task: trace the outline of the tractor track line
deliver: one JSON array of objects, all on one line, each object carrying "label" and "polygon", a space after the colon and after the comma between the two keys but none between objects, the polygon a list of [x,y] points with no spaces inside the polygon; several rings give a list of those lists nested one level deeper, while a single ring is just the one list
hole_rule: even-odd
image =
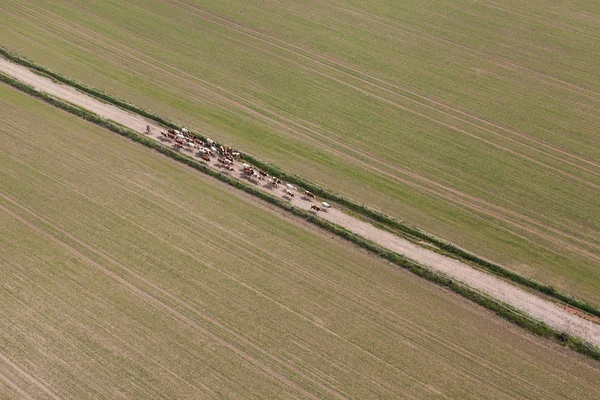
[{"label": "tractor track line", "polygon": [[[216,22],[208,18],[202,17],[197,13],[193,13],[204,20],[231,30],[239,34],[247,36],[289,52],[299,57],[304,58],[325,68],[329,69],[373,87],[399,97],[409,102],[415,103],[437,112],[465,123],[493,135],[499,136],[514,143],[542,153],[558,160],[596,175],[600,175],[600,172],[592,170],[543,150],[523,143],[488,128],[483,127],[475,123],[434,107],[430,105],[378,85],[363,78],[349,73],[317,59],[320,58],[346,69],[407,93],[423,100],[437,105],[455,112],[477,121],[497,128],[523,139],[540,144],[538,140],[533,139],[528,136],[497,125],[453,107],[446,105],[441,102],[397,85],[388,82],[360,71],[350,66],[318,54],[277,38],[243,26],[223,18],[215,16],[197,7],[189,6],[239,27],[239,30],[226,24]],[[355,90],[370,94],[381,101],[382,97],[347,82],[284,57],[268,52],[269,54],[299,66],[303,66],[310,71],[321,75],[338,83],[344,82],[345,85]],[[312,55],[312,57],[276,43],[281,42],[288,46],[299,49]],[[543,145],[554,150],[551,146],[544,144]],[[414,112],[416,114],[423,117],[420,113]],[[189,10],[181,8],[188,13]],[[599,164],[592,163],[595,167]],[[406,107],[405,111],[411,110]],[[246,30],[253,33],[244,32]]]},{"label": "tractor track line", "polygon": [[[400,316],[388,308],[381,308],[373,303],[374,308],[367,308],[368,312],[372,312],[382,315],[382,321],[393,320],[397,324],[403,325],[408,324],[422,335],[435,342],[439,343],[453,352],[455,357],[463,357],[477,363],[487,370],[491,370],[497,374],[507,375],[520,380],[523,384],[528,385],[527,381],[512,373],[495,367],[483,359],[448,341],[442,336],[432,335],[425,329],[417,324]],[[182,211],[188,211],[184,204],[176,202],[157,193],[150,189],[122,176],[107,172],[103,166],[65,147],[60,146],[50,140],[43,140],[48,143],[59,148],[74,158],[87,163],[101,171],[121,186],[122,190],[138,195],[137,191],[132,190],[132,187],[137,187],[143,191],[161,199],[161,202],[150,201],[158,207],[162,209],[165,214],[171,214],[175,217],[180,215],[174,209],[178,209]],[[347,296],[357,298],[360,302],[372,303],[369,299],[359,296],[345,289],[334,281],[323,279],[327,286],[337,287]],[[461,365],[456,366],[471,376],[473,380],[482,381],[491,384],[483,376],[478,376],[468,372]],[[290,309],[276,300],[266,296],[270,300],[274,301],[287,310],[310,322],[313,322],[302,314]],[[279,259],[283,264],[304,270],[301,265],[292,264],[284,259]],[[226,274],[237,282],[253,291],[256,289]],[[433,354],[450,360],[450,356],[434,351]],[[203,221],[193,225],[205,227],[205,219],[198,216]],[[391,325],[387,328],[394,330],[398,335],[405,336]],[[431,351],[424,343],[417,343]],[[490,385],[498,390],[503,391],[500,387]],[[539,387],[534,387],[539,392],[544,390]],[[265,296],[262,292],[257,291],[258,295]],[[551,393],[545,393],[546,397],[551,397]],[[168,246],[172,244],[172,240],[167,242]],[[183,251],[179,246],[175,246],[178,250]],[[120,183],[123,179],[127,183]],[[344,366],[352,369],[348,364]],[[165,204],[171,205],[167,208]]]},{"label": "tractor track line", "polygon": [[[384,88],[359,76],[351,74],[341,69],[331,66],[320,60],[324,60],[337,66],[373,80],[384,85],[397,89],[431,103],[511,134],[567,156],[600,168],[599,164],[553,146],[524,134],[499,125],[457,108],[453,107],[433,98],[422,95],[405,87],[392,83],[360,70],[353,66],[323,55],[293,43],[237,23],[209,12],[201,8],[176,0],[158,0],[168,4],[176,3],[184,4],[193,9],[225,22],[220,24],[208,18],[202,17],[197,13],[192,13],[207,21],[229,29],[243,35],[247,35],[253,38],[290,52],[300,57],[306,58],[318,64],[377,88],[410,101],[426,106],[427,104],[417,101],[406,96]],[[540,151],[547,155],[595,174],[600,175],[597,171],[590,170],[580,165],[561,158],[551,153],[546,152],[534,147],[526,146],[534,150]],[[468,121],[464,122],[481,129],[485,128]],[[489,132],[501,136],[510,140],[509,138],[496,132]],[[435,108],[431,108],[439,112],[443,112]],[[456,118],[457,116],[446,114]],[[280,42],[283,46],[276,44]],[[183,10],[189,13],[188,9]],[[300,52],[309,53],[307,55]],[[522,145],[524,143],[516,142]]]},{"label": "tractor track line", "polygon": [[[267,51],[259,47],[255,48],[276,57],[322,76],[377,100],[382,101],[408,112],[426,119],[439,125],[482,141],[501,150],[507,151],[516,156],[523,158],[585,184],[600,188],[600,187],[586,180],[516,151],[507,148],[447,123],[441,121],[420,112],[416,111],[342,80],[290,59]],[[218,23],[206,18],[200,17],[208,21],[276,47],[285,50],[330,69],[348,76],[422,106],[472,126],[483,131],[536,151],[590,173],[600,176],[600,173],[540,149],[523,143],[477,124],[431,106],[384,88],[348,73],[337,69],[318,60],[255,36],[223,24]],[[148,55],[139,53],[153,61],[158,62],[173,70],[187,75],[204,83],[215,87],[231,96],[235,96],[246,102],[267,112],[272,113],[261,106],[231,92],[224,88],[199,78],[194,75],[176,68]],[[83,34],[82,30],[89,30],[76,23],[69,21],[68,22],[77,26],[76,32],[87,37],[91,40],[98,41],[93,37]],[[434,103],[439,103],[434,100],[402,88],[400,89]],[[114,42],[128,49],[125,55],[133,57],[131,53],[134,49],[119,42]],[[471,118],[477,119],[477,117],[470,115],[448,106],[443,106],[467,115]],[[527,136],[508,130],[511,134],[527,137]],[[136,57],[132,59],[142,62],[141,58]],[[47,10],[46,11],[53,14],[58,18],[63,18]],[[156,68],[153,64],[144,63],[151,67]],[[235,106],[241,108],[241,104],[236,102]],[[109,46],[114,50],[121,51],[113,46]],[[107,45],[106,38],[101,44]],[[351,69],[347,65],[345,68]]]},{"label": "tractor track line", "polygon": [[591,35],[584,31],[581,31],[574,27],[568,24],[558,23],[548,20],[542,17],[538,17],[534,14],[526,11],[521,10],[515,11],[515,9],[505,5],[492,1],[487,2],[483,1],[473,0],[469,0],[479,4],[515,15],[556,28],[566,30],[579,35],[599,41],[600,41],[599,37]]},{"label": "tractor track line", "polygon": [[41,380],[30,374],[24,369],[13,361],[0,350],[0,360],[4,361],[7,364],[45,393],[52,398],[56,400],[61,400],[61,398],[57,395],[48,387],[46,383]]},{"label": "tractor track line", "polygon": [[[130,282],[113,271],[91,259],[70,245],[22,218],[5,207],[0,205],[3,211],[24,224],[37,233],[53,241],[87,264],[95,267],[145,301],[166,310],[180,321],[191,327],[193,327],[249,363],[260,369],[264,373],[310,398],[317,400],[316,396],[308,392],[298,384],[270,367],[235,345],[200,324],[177,309]],[[45,220],[44,218],[25,208],[0,192],[0,196],[14,205],[24,210],[76,242],[93,253],[107,258],[112,263],[116,263],[120,268],[124,268],[127,274],[132,276],[161,293],[172,300],[180,303],[186,308],[191,308],[186,303],[160,288],[135,272],[121,265],[107,256],[97,252],[67,232]],[[254,348],[262,353],[266,350],[260,348]],[[215,321],[216,326],[223,328],[220,323]],[[197,310],[191,309],[193,313],[199,315]],[[339,399],[345,397],[334,395]],[[233,337],[240,335],[233,333]],[[202,316],[203,320],[208,317]],[[242,338],[245,342],[247,339]]]},{"label": "tractor track line", "polygon": [[[308,322],[314,324],[314,321],[297,311],[291,309],[275,299],[218,268],[206,262],[201,255],[192,249],[186,250],[170,241],[138,224],[129,218],[120,214],[68,185],[54,179],[43,172],[28,166],[37,172],[75,192],[89,201],[102,208],[104,208],[130,223],[160,240],[164,243],[193,258],[215,272],[222,274],[227,278],[239,285],[276,304],[287,311]],[[422,388],[427,389],[427,385],[416,375],[412,375],[402,370],[366,349],[347,339],[341,335],[323,326],[318,326],[327,333],[333,336],[371,357],[377,361],[384,364],[386,368],[391,368],[421,384]],[[77,242],[80,241],[74,237],[69,233],[56,226],[31,210],[25,210]],[[201,314],[203,318],[207,319],[214,324],[226,330],[231,330],[231,334],[247,342],[248,340],[234,332],[231,328],[226,327],[210,317]],[[89,250],[102,256],[108,259],[114,264],[118,265],[125,270],[130,270],[100,250],[94,250],[89,248]],[[202,224],[209,225],[215,230],[216,225],[207,219]],[[293,368],[294,372],[302,376],[303,372],[290,365],[285,365],[289,368]],[[169,297],[176,298],[179,303],[184,303],[189,309],[189,305],[182,300],[169,293]],[[280,362],[286,364],[284,361],[267,352],[266,354]],[[239,240],[251,245],[250,241],[238,236]],[[136,273],[132,272],[138,279],[144,279]],[[87,248],[90,246],[83,243],[79,243]],[[164,289],[158,287],[158,290],[168,292]],[[249,342],[253,347],[257,346]],[[318,376],[314,378],[321,380]],[[244,260],[240,258],[240,262]]]}]

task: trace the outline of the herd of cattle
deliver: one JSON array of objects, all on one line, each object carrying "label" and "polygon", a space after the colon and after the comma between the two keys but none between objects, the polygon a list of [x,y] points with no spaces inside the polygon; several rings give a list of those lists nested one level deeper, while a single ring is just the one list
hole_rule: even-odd
[{"label": "herd of cattle", "polygon": [[[182,128],[181,131],[173,129],[160,132],[165,141],[174,142],[174,148],[178,150],[182,149],[190,151],[197,150],[197,155],[207,162],[215,158],[218,160],[218,166],[229,171],[235,171],[234,163],[243,158],[243,154],[233,148],[217,145],[212,139],[201,140],[190,133],[188,129]],[[276,177],[271,177],[264,171],[257,169],[246,163],[242,163],[243,175],[250,180],[256,180],[255,182],[267,180],[268,185],[274,188],[277,188],[284,183]],[[285,195],[284,197],[293,198],[298,190],[294,185],[288,183],[283,188]],[[318,212],[324,211],[332,206],[323,201],[320,206],[312,204],[310,210]],[[317,198],[311,191],[305,190],[305,199],[309,200]],[[145,132],[150,134],[152,129],[148,125]]]}]

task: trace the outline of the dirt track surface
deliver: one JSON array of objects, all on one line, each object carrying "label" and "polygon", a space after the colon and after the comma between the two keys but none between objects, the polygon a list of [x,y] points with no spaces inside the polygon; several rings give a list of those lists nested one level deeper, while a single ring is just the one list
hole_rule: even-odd
[{"label": "dirt track surface", "polygon": [[[571,313],[549,301],[519,288],[497,277],[475,269],[459,261],[419,246],[335,209],[331,209],[326,212],[318,212],[321,217],[360,235],[380,245],[405,256],[434,270],[445,274],[520,310],[558,330],[581,338],[600,347],[600,326]],[[26,68],[8,61],[0,56],[0,71],[40,90],[78,105],[139,132],[144,132],[148,124],[151,128],[151,137],[167,146],[173,146],[174,142],[165,141],[160,134],[161,127],[154,122],[96,99],[71,87],[57,83],[33,73]],[[303,191],[300,187],[294,198],[286,196],[284,184],[277,188],[272,188],[263,181],[247,180],[244,175],[238,162],[235,171],[225,172],[255,185],[260,189],[287,200],[297,207],[308,210],[312,204],[321,204],[317,201],[311,201],[303,196]],[[221,169],[215,157],[208,165],[216,169]],[[204,162],[189,149],[181,152]]]}]

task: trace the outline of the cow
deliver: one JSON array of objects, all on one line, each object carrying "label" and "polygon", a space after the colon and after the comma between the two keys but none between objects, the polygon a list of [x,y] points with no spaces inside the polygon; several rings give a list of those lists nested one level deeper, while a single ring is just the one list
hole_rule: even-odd
[{"label": "cow", "polygon": [[305,190],[305,193],[307,197],[311,198],[315,198],[315,195],[311,192],[307,190]]},{"label": "cow", "polygon": [[311,212],[313,209],[316,213],[317,212],[321,211],[321,207],[318,206],[313,204],[312,206],[311,204]]},{"label": "cow", "polygon": [[289,190],[286,190],[286,194],[291,197],[295,197],[295,194]]},{"label": "cow", "polygon": [[210,162],[211,158],[210,160],[209,154],[208,156],[206,153],[202,155],[201,158],[205,161]]},{"label": "cow", "polygon": [[321,203],[323,208],[328,209],[333,207],[329,204],[325,202],[323,202]]}]

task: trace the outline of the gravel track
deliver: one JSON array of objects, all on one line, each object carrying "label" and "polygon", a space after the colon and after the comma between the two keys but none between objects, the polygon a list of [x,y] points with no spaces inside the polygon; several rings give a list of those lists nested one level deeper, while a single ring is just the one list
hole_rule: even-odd
[{"label": "gravel track", "polygon": [[[581,318],[545,299],[511,284],[499,278],[476,269],[460,261],[444,256],[420,246],[335,209],[318,213],[322,218],[339,225],[376,243],[430,268],[451,277],[518,309],[558,330],[581,338],[600,347],[600,325]],[[148,136],[158,141],[164,141],[159,130],[164,129],[152,121],[109,104],[100,101],[67,85],[63,85],[33,73],[29,69],[0,58],[0,71],[40,90],[87,109],[139,132],[143,132],[148,124],[153,132]],[[287,197],[284,188],[272,188],[260,181],[250,181],[259,188],[279,197],[284,198],[297,207],[308,210],[313,202],[302,196],[302,191],[297,192],[296,197],[292,198]],[[236,166],[236,171],[224,172],[246,180]],[[220,168],[215,158],[208,164],[215,169]],[[200,160],[196,155],[189,151],[183,150],[185,154]],[[169,147],[174,143],[164,142]]]}]

